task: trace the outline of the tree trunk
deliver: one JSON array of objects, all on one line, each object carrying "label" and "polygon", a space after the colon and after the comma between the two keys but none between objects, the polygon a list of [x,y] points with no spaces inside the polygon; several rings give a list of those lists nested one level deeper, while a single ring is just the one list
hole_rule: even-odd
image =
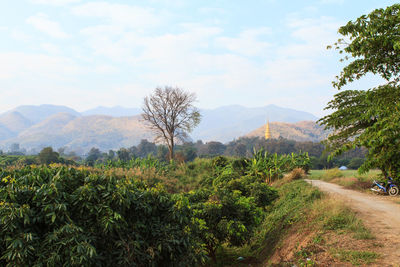
[{"label": "tree trunk", "polygon": [[174,159],[174,141],[175,140],[171,139],[169,145],[168,143],[169,155],[169,159],[170,161]]},{"label": "tree trunk", "polygon": [[217,261],[216,255],[214,247],[209,244],[207,245],[207,249],[209,253],[209,255],[213,262],[216,263]]}]

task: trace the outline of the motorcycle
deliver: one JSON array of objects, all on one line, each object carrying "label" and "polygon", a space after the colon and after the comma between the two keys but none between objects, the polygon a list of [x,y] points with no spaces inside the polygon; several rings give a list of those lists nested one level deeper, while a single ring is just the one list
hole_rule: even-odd
[{"label": "motorcycle", "polygon": [[374,180],[371,190],[376,192],[381,193],[387,194],[391,196],[395,196],[399,194],[399,187],[393,179],[389,175],[387,183]]}]

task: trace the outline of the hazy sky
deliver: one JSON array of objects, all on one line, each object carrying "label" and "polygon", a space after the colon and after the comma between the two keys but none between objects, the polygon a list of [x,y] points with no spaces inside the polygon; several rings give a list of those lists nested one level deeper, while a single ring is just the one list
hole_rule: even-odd
[{"label": "hazy sky", "polygon": [[[0,112],[25,104],[55,104],[66,105],[81,111],[100,105],[113,106],[140,107],[144,96],[149,94],[155,87],[167,85],[177,86],[196,93],[199,99],[198,106],[202,108],[212,108],[223,105],[238,104],[251,107],[273,104],[311,112],[317,115],[325,114],[322,109],[336,91],[330,83],[340,71],[339,56],[336,51],[325,49],[336,40],[338,27],[376,8],[386,7],[397,2],[382,0],[207,0],[91,1],[75,0],[2,0],[0,4]],[[354,87],[366,88],[376,85],[377,80],[371,77]]]}]

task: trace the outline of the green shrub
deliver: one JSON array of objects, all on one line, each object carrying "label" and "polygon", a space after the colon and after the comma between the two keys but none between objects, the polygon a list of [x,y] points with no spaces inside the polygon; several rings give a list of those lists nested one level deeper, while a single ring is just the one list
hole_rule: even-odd
[{"label": "green shrub", "polygon": [[0,155],[0,167],[15,166],[15,165],[20,166],[35,164],[37,164],[39,163],[38,158],[37,156],[33,156],[31,155],[27,156],[23,155]]},{"label": "green shrub", "polygon": [[195,233],[199,226],[193,218],[193,211],[189,208],[187,199],[179,195],[173,196],[160,189],[154,188],[147,188],[144,184],[125,178],[118,179],[112,176],[98,175],[87,171],[63,167],[42,167],[38,168],[27,167],[12,171],[0,170],[0,246],[1,256],[0,265],[5,266],[120,266],[188,266],[204,259],[204,250]]},{"label": "green shrub", "polygon": [[262,209],[257,206],[254,198],[242,196],[241,191],[231,191],[223,189],[212,191],[207,191],[201,190],[187,194],[187,196],[194,211],[196,219],[201,223],[202,227],[198,234],[205,245],[209,255],[215,262],[216,258],[216,250],[224,243],[230,246],[238,246],[248,242],[256,226],[261,222],[262,214]]},{"label": "green shrub", "polygon": [[233,167],[233,163],[220,167],[220,169],[216,177],[207,178],[203,185],[203,189],[192,192],[187,194],[190,204],[194,211],[196,218],[203,223],[203,231],[198,234],[205,244],[210,257],[215,261],[216,259],[216,250],[223,244],[230,246],[240,246],[249,241],[255,229],[259,224],[264,216],[265,207],[271,204],[277,197],[277,192],[268,185],[262,180],[255,176],[248,175],[242,176],[240,170]]},{"label": "green shrub", "polygon": [[226,167],[229,163],[228,159],[226,157],[222,156],[218,156],[214,158],[213,157],[212,164],[214,168],[221,168]]},{"label": "green shrub", "polygon": [[249,166],[248,161],[244,158],[239,158],[241,159],[236,159],[232,161],[231,166],[232,164],[232,169],[236,172],[242,175],[244,175],[246,171],[247,171]]}]

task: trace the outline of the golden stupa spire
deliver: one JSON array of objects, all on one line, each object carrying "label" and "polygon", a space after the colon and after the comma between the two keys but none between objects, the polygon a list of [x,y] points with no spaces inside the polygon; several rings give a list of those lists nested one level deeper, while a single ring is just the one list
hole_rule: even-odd
[{"label": "golden stupa spire", "polygon": [[267,121],[265,133],[265,138],[266,140],[271,138],[271,133],[270,128],[269,121]]}]

